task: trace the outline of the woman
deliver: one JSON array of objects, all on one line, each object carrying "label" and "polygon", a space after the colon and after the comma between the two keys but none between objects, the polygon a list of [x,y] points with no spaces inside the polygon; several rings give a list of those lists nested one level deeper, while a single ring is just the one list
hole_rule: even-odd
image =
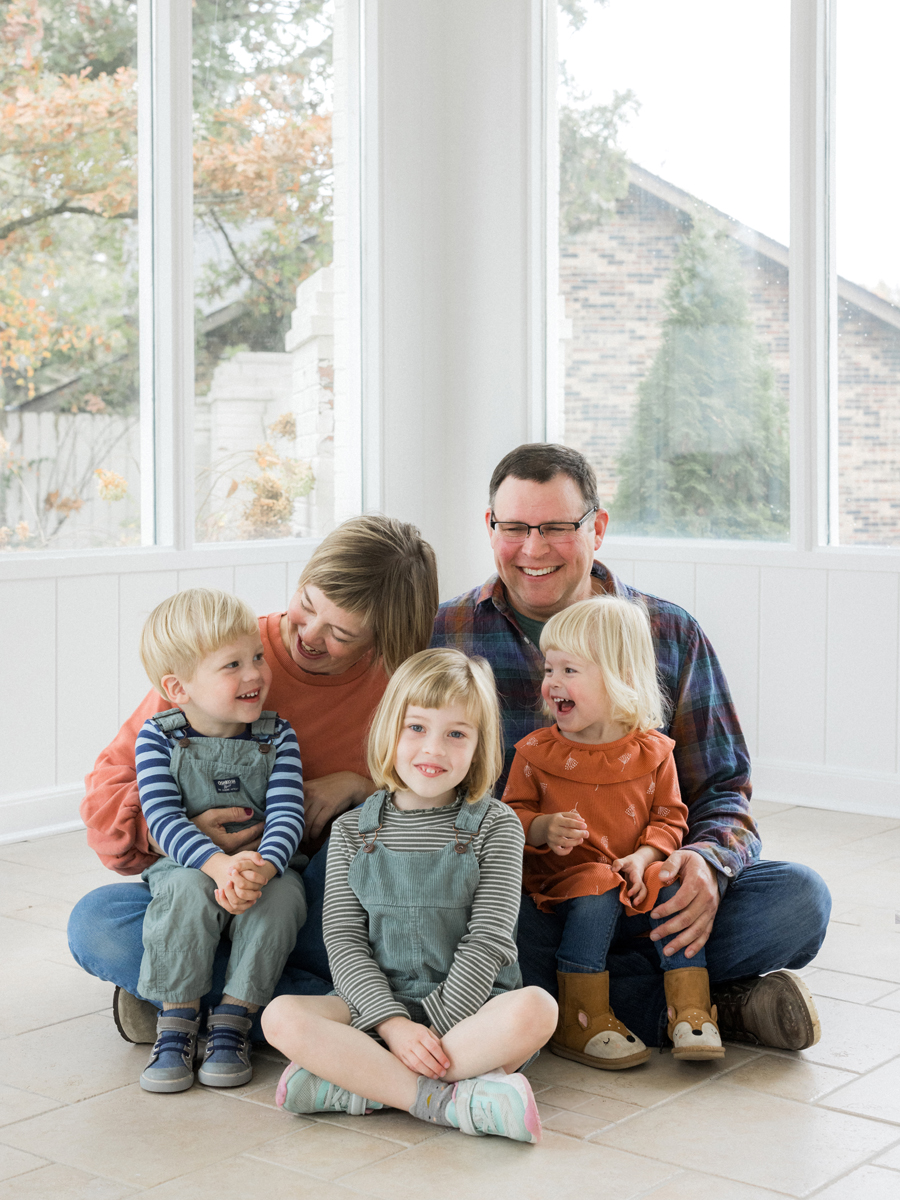
[{"label": "woman", "polygon": [[[306,565],[287,611],[259,618],[265,656],[274,676],[266,704],[290,722],[298,736],[303,762],[308,854],[315,852],[331,820],[375,791],[366,768],[365,737],[369,721],[386,687],[388,676],[403,660],[428,645],[438,604],[437,572],[433,550],[413,526],[377,515],[350,519],[325,538]],[[142,950],[142,922],[150,897],[146,884],[105,886],[81,898],[69,920],[69,946],[77,962],[92,975],[117,983],[114,1011],[120,1031],[127,1040],[153,1041],[156,1009],[135,997]],[[137,875],[155,860],[158,848],[150,841],[138,800],[134,756],[135,738],[145,719],[169,705],[152,690],[100,757],[88,778],[81,810],[90,845],[109,868],[123,875]],[[304,875],[310,913],[277,991],[318,995],[331,989],[320,924],[325,855],[314,856]],[[232,833],[225,827],[247,821],[243,807],[208,811],[196,819],[197,826],[228,854],[257,846],[262,830],[261,824]],[[224,958],[217,959],[217,981]]]}]

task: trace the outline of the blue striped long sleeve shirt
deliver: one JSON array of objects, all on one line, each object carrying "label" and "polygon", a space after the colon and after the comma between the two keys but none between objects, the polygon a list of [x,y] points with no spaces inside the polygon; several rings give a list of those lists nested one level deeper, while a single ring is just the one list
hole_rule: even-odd
[{"label": "blue striped long sleeve shirt", "polygon": [[[188,819],[180,790],[170,770],[172,743],[152,720],[147,720],[138,734],[135,749],[138,787],[141,805],[150,834],[166,855],[182,866],[199,869],[219,848]],[[258,852],[282,874],[301,840],[304,828],[302,771],[299,747],[293,730],[288,722],[277,719],[274,739],[275,759],[266,794],[266,810],[263,837]],[[188,727],[174,731],[174,737],[178,740],[188,732]],[[203,736],[190,729],[191,738]]]}]

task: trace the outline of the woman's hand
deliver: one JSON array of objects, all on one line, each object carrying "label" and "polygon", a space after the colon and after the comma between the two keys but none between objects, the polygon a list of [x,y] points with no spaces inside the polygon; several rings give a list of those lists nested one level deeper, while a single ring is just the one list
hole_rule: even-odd
[{"label": "woman's hand", "polygon": [[306,823],[306,839],[313,839],[321,834],[328,822],[352,807],[361,803],[375,790],[374,783],[369,779],[350,771],[342,771],[304,782],[304,804]]},{"label": "woman's hand", "polygon": [[450,1066],[450,1062],[443,1050],[441,1040],[428,1028],[405,1017],[392,1017],[376,1026],[375,1031],[385,1042],[390,1050],[403,1064],[416,1073],[434,1079],[443,1078]]},{"label": "woman's hand", "polygon": [[241,831],[229,834],[224,828],[225,824],[240,823],[253,817],[253,809],[243,807],[210,809],[193,818],[192,823],[218,847],[227,855],[234,855],[242,851],[253,851],[259,848],[264,828],[263,822],[259,822]]}]

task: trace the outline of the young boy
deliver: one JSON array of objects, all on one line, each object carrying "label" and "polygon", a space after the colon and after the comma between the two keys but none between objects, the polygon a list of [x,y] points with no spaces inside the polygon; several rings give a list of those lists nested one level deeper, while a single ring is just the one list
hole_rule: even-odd
[{"label": "young boy", "polygon": [[[253,1077],[249,1059],[250,1014],[269,1001],[307,913],[302,879],[289,866],[304,831],[301,760],[291,725],[262,709],[273,677],[264,659],[257,618],[245,603],[221,591],[197,587],[168,598],[150,614],[142,634],[140,652],[145,669],[160,694],[177,706],[146,720],[136,740],[137,780],[141,805],[151,836],[165,855],[142,873],[153,894],[143,923],[143,956],[137,991],[161,1007],[156,1042],[139,1084],[152,1092],[177,1092],[191,1088],[201,998],[212,986],[213,961],[222,934],[228,927],[231,947],[222,1002],[207,1015],[208,1040],[198,1079],[217,1088],[244,1085]],[[239,804],[254,810],[248,825],[265,820],[259,850],[226,855],[191,822],[201,811]]]}]

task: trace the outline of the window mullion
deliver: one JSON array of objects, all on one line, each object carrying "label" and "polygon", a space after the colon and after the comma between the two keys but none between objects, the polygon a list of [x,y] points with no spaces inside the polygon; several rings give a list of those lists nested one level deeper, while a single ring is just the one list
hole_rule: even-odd
[{"label": "window mullion", "polygon": [[793,542],[798,549],[811,550],[828,540],[828,326],[829,298],[828,275],[829,225],[826,201],[828,170],[827,88],[828,0],[794,0],[792,13],[790,314],[792,426],[791,455]]},{"label": "window mullion", "polygon": [[152,163],[153,359],[156,505],[156,539],[159,544],[187,549],[193,542],[193,435],[192,424],[194,377],[193,323],[192,158],[192,77],[191,6],[178,0],[152,0]]}]

